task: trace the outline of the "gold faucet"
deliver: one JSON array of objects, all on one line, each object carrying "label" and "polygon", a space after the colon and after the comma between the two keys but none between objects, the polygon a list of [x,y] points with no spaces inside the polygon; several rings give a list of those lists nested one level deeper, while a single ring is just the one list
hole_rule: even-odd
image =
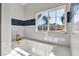
[{"label": "gold faucet", "polygon": [[16,42],[19,44],[20,43],[22,39],[20,35],[18,33],[16,36]]}]

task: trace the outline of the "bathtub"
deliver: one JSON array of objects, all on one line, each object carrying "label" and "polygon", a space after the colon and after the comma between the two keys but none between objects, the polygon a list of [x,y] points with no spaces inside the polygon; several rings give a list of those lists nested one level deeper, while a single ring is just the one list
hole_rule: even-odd
[{"label": "bathtub", "polygon": [[22,39],[20,43],[18,44],[15,42],[12,43],[15,44],[11,46],[14,46],[13,49],[17,47],[29,53],[30,55],[35,56],[52,56],[50,55],[55,56],[53,53],[53,52],[50,51],[54,48],[52,47],[54,46],[46,44],[34,41],[27,39]]}]

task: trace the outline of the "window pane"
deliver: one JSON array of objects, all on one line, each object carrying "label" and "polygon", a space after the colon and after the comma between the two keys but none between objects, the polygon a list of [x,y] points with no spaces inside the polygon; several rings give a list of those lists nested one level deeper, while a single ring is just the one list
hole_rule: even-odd
[{"label": "window pane", "polygon": [[48,26],[47,25],[43,25],[43,29],[41,30],[48,30]]},{"label": "window pane", "polygon": [[57,18],[53,17],[49,19],[49,26],[50,24],[49,29],[50,30],[55,30],[56,28],[56,19]]},{"label": "window pane", "polygon": [[74,7],[74,13],[76,13],[78,9],[77,7],[78,7],[77,3],[76,5],[74,5],[73,9]]},{"label": "window pane", "polygon": [[49,19],[49,24],[55,24],[56,22],[56,18],[52,17]]},{"label": "window pane", "polygon": [[64,9],[61,9],[57,10],[57,16],[63,16],[64,14]]},{"label": "window pane", "polygon": [[62,25],[63,24],[61,18],[62,17],[57,17],[56,22],[57,25]]},{"label": "window pane", "polygon": [[78,23],[79,21],[79,10],[75,13],[74,18],[74,23]]},{"label": "window pane", "polygon": [[43,26],[41,24],[39,27],[38,25],[38,30],[43,30]]},{"label": "window pane", "polygon": [[56,13],[56,11],[51,11],[50,13],[49,11],[49,15],[52,19],[52,17],[55,17]]},{"label": "window pane", "polygon": [[38,26],[41,25],[47,24],[48,18],[48,12],[42,12],[44,13],[39,13],[41,14],[37,15],[37,24]]},{"label": "window pane", "polygon": [[64,27],[63,23],[61,19],[61,17],[57,17],[56,22],[56,30],[59,31],[64,29]]},{"label": "window pane", "polygon": [[50,12],[49,13],[49,24],[53,24],[56,23],[56,17],[55,19],[56,13],[56,11],[52,11]]}]

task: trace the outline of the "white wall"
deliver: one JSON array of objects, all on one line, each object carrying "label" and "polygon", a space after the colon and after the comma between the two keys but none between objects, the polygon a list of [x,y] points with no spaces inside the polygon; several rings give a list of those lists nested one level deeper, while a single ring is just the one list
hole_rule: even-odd
[{"label": "white wall", "polygon": [[[14,4],[11,4],[11,18],[12,18],[20,20],[25,20],[24,17],[24,6],[23,6],[20,4],[16,4],[18,3]],[[12,41],[14,41],[16,37],[16,34],[20,34],[23,38],[24,36],[24,30],[23,26],[17,26],[13,25],[12,28]]]},{"label": "white wall", "polygon": [[16,35],[18,34],[22,37],[24,37],[24,27],[23,26],[19,26],[13,25],[12,28],[12,42],[16,40]]},{"label": "white wall", "polygon": [[2,33],[1,38],[1,55],[5,55],[9,53],[10,53],[11,47],[11,18],[10,20],[11,16],[9,12],[12,11],[10,9],[10,5],[6,4],[2,4],[2,13],[1,26],[2,24],[1,29],[1,35]]},{"label": "white wall", "polygon": [[28,3],[25,7],[25,16],[26,20],[33,18],[35,18],[37,12],[39,12],[53,8],[57,6],[60,6],[65,4],[63,3]]},{"label": "white wall", "polygon": [[[25,11],[26,19],[28,19],[35,18],[35,14],[38,12],[46,10],[53,8],[57,6],[64,5],[62,4],[52,4],[54,3],[48,4],[42,4],[38,3],[40,4],[29,4],[25,7]],[[70,46],[70,39],[68,35],[70,34],[60,33],[49,32],[48,34],[48,38],[45,40],[48,41],[54,43],[52,42],[57,43],[59,43],[63,45],[67,45]],[[27,37],[30,38],[40,40],[44,40],[45,36],[45,33],[43,32],[36,32],[35,30],[35,26],[25,26],[24,28],[24,32],[26,39]],[[61,51],[60,50],[58,50],[56,51],[60,51],[60,52],[59,52],[61,56],[61,52],[62,52],[63,52],[65,48],[66,51],[65,52],[69,53],[67,54],[70,55],[70,48],[66,49],[68,47],[58,46],[58,49],[59,49],[63,48],[62,49]],[[69,3],[67,6],[69,12]],[[56,38],[58,40],[59,41],[55,42]],[[56,52],[56,56],[58,52],[54,51]],[[69,33],[69,28],[68,31]],[[31,42],[31,41],[30,40],[30,42]],[[36,43],[36,45],[37,45],[37,44]],[[60,48],[60,47],[61,47],[61,48]]]},{"label": "white wall", "polygon": [[12,6],[9,8],[11,8],[11,12],[10,12],[12,17],[10,18],[15,18],[21,20],[25,20],[24,17],[24,6],[18,3],[13,3],[8,5]]},{"label": "white wall", "polygon": [[72,51],[72,55],[77,56],[79,56],[79,34],[73,33],[72,32],[71,39],[71,45]]},{"label": "white wall", "polygon": [[[6,4],[4,3],[2,4],[2,24],[1,25],[3,26],[1,27],[2,40],[1,41],[3,42],[1,44],[2,45],[1,48],[2,48],[2,55],[5,55],[8,54],[10,51],[11,50],[11,41],[12,41],[12,37],[14,37],[17,32],[16,33],[18,27],[17,26],[14,26],[14,27],[11,26],[11,18],[15,18],[15,19],[24,19],[24,7],[22,5],[19,4],[14,4],[13,2],[12,4],[9,4],[8,3]],[[20,27],[20,29],[18,29],[18,32],[20,32],[23,28]],[[12,28],[14,29],[12,30]],[[23,31],[22,34],[23,34]],[[20,33],[21,34],[21,33]],[[13,36],[12,36],[13,35]]]},{"label": "white wall", "polygon": [[[78,31],[79,24],[78,26],[79,22],[75,23],[74,22],[75,19],[78,19],[79,19],[79,18],[78,18],[79,14],[76,13],[75,13],[74,17],[72,18],[72,22],[71,26],[72,24],[71,29],[71,43],[72,55],[77,56],[79,56],[79,32],[74,32],[77,30]],[[79,11],[77,12],[79,13]]]}]

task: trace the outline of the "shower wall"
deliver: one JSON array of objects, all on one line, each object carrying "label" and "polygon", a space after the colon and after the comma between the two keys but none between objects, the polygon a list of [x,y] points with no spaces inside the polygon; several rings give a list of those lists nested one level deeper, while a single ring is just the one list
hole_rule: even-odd
[{"label": "shower wall", "polygon": [[[11,49],[12,40],[12,36],[15,35],[12,33],[16,33],[16,29],[18,27],[14,27],[15,30],[13,32],[12,29],[11,22],[11,18],[13,18],[17,19],[15,18],[20,19],[24,19],[24,7],[22,5],[15,3],[10,3],[12,4],[6,3],[2,3],[1,8],[2,6],[1,11],[2,9],[1,14],[1,26],[2,24],[1,31],[1,35],[2,33],[1,40],[1,55],[6,55],[10,53]],[[19,29],[18,28],[18,30],[19,30]]]},{"label": "shower wall", "polygon": [[[11,18],[20,20],[24,20],[24,6],[21,5],[17,3],[13,4],[12,3],[11,12],[12,17]],[[19,33],[21,37],[24,37],[24,27],[23,26],[11,25],[12,29],[12,41],[15,41],[17,33],[18,35]]]}]

